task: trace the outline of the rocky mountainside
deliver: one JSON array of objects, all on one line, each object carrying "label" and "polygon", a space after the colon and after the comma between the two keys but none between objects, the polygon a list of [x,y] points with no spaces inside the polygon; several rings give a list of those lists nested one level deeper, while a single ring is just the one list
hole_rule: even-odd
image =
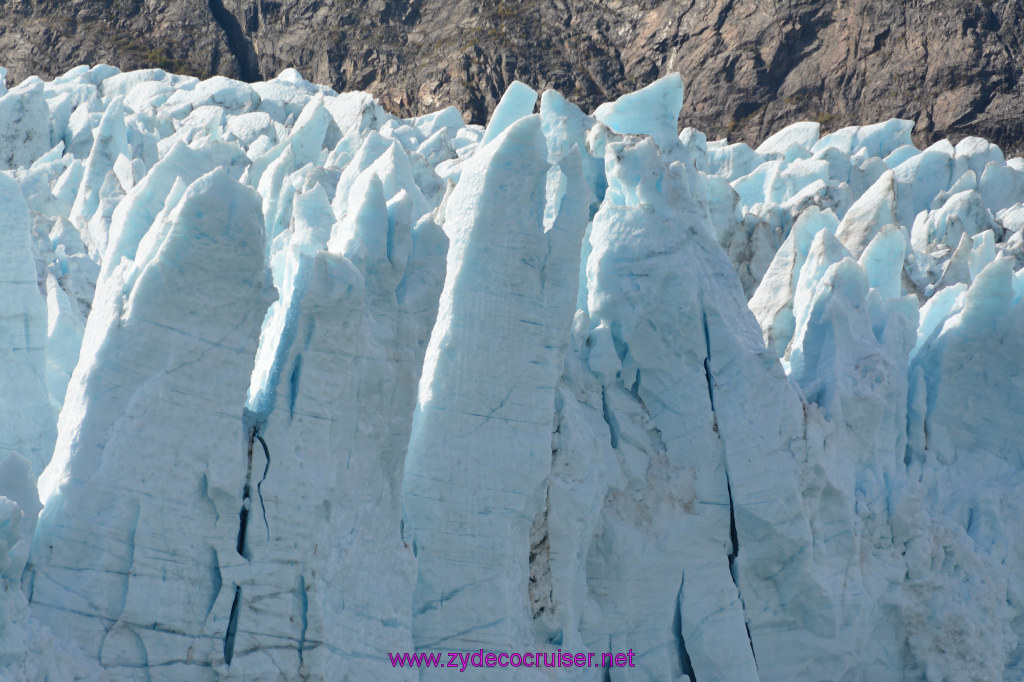
[{"label": "rocky mountainside", "polygon": [[984,136],[1013,152],[1024,147],[1021,77],[1024,4],[1021,0],[913,0],[897,3],[880,0],[549,0],[208,0],[205,4],[180,0],[0,0],[0,61],[14,83],[32,74],[54,76],[79,63],[106,62],[125,69],[152,66],[203,76],[218,73],[250,81],[271,77],[291,65],[310,79],[339,89],[362,89],[376,94],[391,111],[414,115],[454,103],[475,122],[484,122],[507,85],[517,78],[536,88],[555,87],[587,109],[676,70],[683,75],[688,91],[682,120],[712,134],[754,143],[796,119],[818,120],[825,130],[894,117],[914,119],[917,144],[972,134]]}]

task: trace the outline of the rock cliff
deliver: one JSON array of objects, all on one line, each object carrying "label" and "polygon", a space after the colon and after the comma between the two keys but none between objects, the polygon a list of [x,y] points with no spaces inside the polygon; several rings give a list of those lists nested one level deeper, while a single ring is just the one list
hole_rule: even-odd
[{"label": "rock cliff", "polygon": [[795,120],[818,120],[826,130],[893,117],[913,119],[918,145],[948,136],[981,135],[1016,152],[1024,140],[1023,95],[1020,86],[1024,4],[1018,0],[916,0],[896,4],[882,0],[604,0],[492,0],[482,3],[469,0],[208,0],[204,3],[171,0],[0,0],[0,60],[14,83],[31,74],[53,77],[80,63],[106,62],[124,69],[155,66],[202,76],[221,74],[252,81],[272,77],[288,66],[297,67],[307,78],[341,90],[362,89],[375,93],[390,110],[410,115],[454,104],[476,123],[483,123],[506,87],[517,78],[536,88],[557,88],[586,110],[676,70],[686,75],[689,92],[682,120],[712,134],[754,143]]}]

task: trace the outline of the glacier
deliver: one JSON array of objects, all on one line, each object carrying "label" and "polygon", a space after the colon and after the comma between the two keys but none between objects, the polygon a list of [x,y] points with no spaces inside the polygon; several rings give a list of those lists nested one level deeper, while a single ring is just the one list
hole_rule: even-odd
[{"label": "glacier", "polygon": [[289,69],[261,84],[97,65],[0,89],[0,656],[3,680],[434,680],[454,671],[394,664],[394,653],[631,653],[626,667],[466,667],[465,679],[715,682],[767,681],[1015,681],[1024,678],[1024,451],[1017,426],[1024,407],[1024,161],[977,137],[915,148],[909,121],[894,120],[821,134],[818,122],[793,123],[754,148],[678,127],[685,87],[675,74],[586,114],[558,93],[512,84],[486,126],[468,125],[453,107],[413,119],[395,118],[367,93],[335,93]]}]

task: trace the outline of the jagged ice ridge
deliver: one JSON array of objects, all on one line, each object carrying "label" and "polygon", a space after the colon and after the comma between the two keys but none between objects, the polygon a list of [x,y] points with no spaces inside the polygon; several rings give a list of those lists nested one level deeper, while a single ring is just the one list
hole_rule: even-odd
[{"label": "jagged ice ridge", "polygon": [[671,76],[586,114],[555,92],[510,86],[487,127],[468,125],[454,108],[414,119],[396,119],[365,93],[335,93],[288,70],[272,81],[249,84],[216,77],[203,81],[154,69],[127,73],[102,65],[0,89],[0,675],[14,680],[447,679],[449,670],[394,668],[389,651],[635,651],[635,669],[468,669],[466,679],[749,681],[1020,680],[1024,675],[1024,452],[1018,432],[1024,400],[1024,162],[977,137],[915,149],[908,120],[820,133],[818,123],[795,123],[754,149],[678,128],[682,79]]}]

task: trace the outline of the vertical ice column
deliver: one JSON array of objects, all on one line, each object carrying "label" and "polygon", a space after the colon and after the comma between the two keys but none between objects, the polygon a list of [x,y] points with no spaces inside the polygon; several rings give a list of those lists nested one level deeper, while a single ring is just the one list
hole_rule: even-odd
[{"label": "vertical ice column", "polygon": [[85,164],[83,180],[70,213],[69,218],[88,243],[91,254],[95,260],[100,261],[106,248],[108,239],[108,227],[90,222],[99,208],[109,186],[105,187],[108,175],[112,172],[115,162],[119,155],[129,154],[123,102],[119,96],[108,103],[95,133],[95,140]]},{"label": "vertical ice column", "polygon": [[[912,297],[898,297],[905,236],[892,225],[883,227],[863,251],[860,266],[826,229],[817,234],[808,252],[794,299],[796,326],[788,357],[791,380],[803,393],[806,443],[792,442],[787,445],[798,457],[806,447],[799,484],[813,539],[808,552],[798,535],[750,545],[757,553],[741,557],[741,585],[750,584],[751,633],[762,654],[758,662],[763,675],[802,679],[829,665],[837,678],[868,675],[880,680],[896,680],[904,634],[896,606],[906,564],[893,544],[889,517],[891,491],[905,483],[904,455],[907,424],[907,355],[914,339],[917,309]],[[779,500],[788,486],[784,480],[771,480],[780,468],[761,455],[735,468],[753,484],[749,489],[756,495],[762,482],[770,483]],[[763,571],[784,556],[787,547],[802,550],[792,555],[784,571]],[[784,422],[777,416],[759,431],[761,440],[775,437],[770,425]],[[796,648],[805,652],[798,660],[781,652]],[[783,532],[785,525],[773,518],[771,527]],[[780,405],[781,400],[769,398],[765,404]],[[763,388],[757,395],[771,395]]]},{"label": "vertical ice column", "polygon": [[790,232],[774,256],[765,274],[749,301],[749,307],[762,327],[765,344],[781,358],[785,355],[795,329],[794,299],[798,290],[800,274],[815,236],[823,230],[835,232],[836,220],[833,213],[820,211],[815,205],[804,210],[796,219]]},{"label": "vertical ice column", "polygon": [[887,171],[851,205],[834,234],[851,253],[857,259],[877,233],[886,225],[898,224],[897,196],[898,186],[894,175],[891,171]]},{"label": "vertical ice column", "polygon": [[915,363],[923,368],[928,397],[926,423],[930,449],[944,462],[969,453],[987,452],[1019,468],[1024,462],[1013,412],[1024,400],[1018,363],[1012,344],[1006,342],[1020,335],[1024,307],[1019,299],[1015,301],[1012,283],[1012,260],[1000,259],[988,265],[969,287],[963,311],[952,316],[939,326],[938,332],[919,353]]},{"label": "vertical ice column", "polygon": [[12,452],[17,452],[31,461],[34,473],[38,475],[49,460],[56,435],[56,416],[48,398],[45,382],[45,357],[47,341],[47,313],[45,300],[39,289],[30,233],[29,211],[18,184],[7,175],[0,173],[0,460]]},{"label": "vertical ice column", "polygon": [[473,158],[448,202],[446,232],[453,236],[438,317],[428,347],[405,468],[403,493],[404,535],[418,559],[419,575],[413,602],[413,636],[417,649],[510,649],[533,642],[528,591],[531,525],[544,504],[545,481],[550,469],[555,386],[560,375],[576,293],[580,243],[587,216],[587,198],[579,157],[573,152],[559,166],[549,167],[539,117],[529,116],[514,123]]},{"label": "vertical ice column", "polygon": [[[265,326],[249,401],[255,467],[249,487],[259,512],[247,524],[243,549],[247,562],[240,587],[235,645],[227,679],[252,679],[272,668],[291,678],[407,679],[410,671],[394,669],[385,654],[412,650],[411,607],[416,565],[400,531],[401,470],[409,436],[420,368],[442,283],[446,240],[441,230],[427,218],[411,229],[405,192],[389,205],[375,171],[367,168],[361,176],[328,251],[323,251],[333,218],[325,195],[321,191],[296,196],[296,239],[282,247],[272,260],[282,282],[280,302],[274,305]],[[329,221],[297,236],[310,220]]]},{"label": "vertical ice column", "polygon": [[[903,544],[907,566],[902,613],[907,622],[909,657],[919,669],[933,671],[959,669],[977,671],[976,679],[1019,679],[1024,672],[1024,576],[1008,567],[1019,566],[1024,552],[1024,533],[1018,520],[1024,511],[1020,493],[1024,480],[1019,422],[1024,398],[1024,374],[1021,370],[1019,340],[1024,332],[1024,303],[1014,291],[1013,260],[1000,258],[984,267],[963,295],[954,290],[944,302],[938,294],[923,311],[946,317],[921,326],[926,335],[911,363],[912,391],[910,474],[921,482],[916,503],[911,498],[894,509],[894,539]],[[953,616],[936,623],[932,615],[937,602]]]},{"label": "vertical ice column", "polygon": [[[311,582],[324,620],[325,646],[311,670],[332,676],[341,670],[360,678],[372,674],[378,679],[406,679],[409,673],[393,669],[385,653],[412,649],[412,595],[416,580],[414,557],[401,537],[401,498],[403,462],[409,438],[423,358],[442,287],[446,240],[440,228],[428,220],[421,221],[412,233],[413,245],[409,253],[410,228],[392,211],[372,229],[393,236],[392,248],[362,254],[369,258],[352,258],[366,232],[349,243],[345,252],[364,276],[365,302],[361,323],[363,338],[344,347],[339,369],[349,368],[343,392],[333,407],[330,436],[336,485],[329,500],[330,515],[328,549],[320,558],[323,563]],[[355,630],[364,633],[358,641],[348,635]]]},{"label": "vertical ice column", "polygon": [[139,667],[148,667],[151,679],[209,679],[226,649],[235,587],[231,572],[243,560],[236,551],[245,448],[242,413],[255,350],[255,338],[265,310],[262,226],[258,197],[219,169],[196,180],[183,195],[177,207],[142,240],[136,262],[126,262],[101,284],[86,328],[82,358],[70,383],[60,423],[55,457],[40,479],[44,510],[39,521],[26,581],[34,613],[63,637],[76,641],[83,651],[99,660],[115,679],[133,678]]},{"label": "vertical ice column", "polygon": [[638,679],[672,679],[689,672],[699,680],[757,680],[757,671],[744,623],[744,612],[731,570],[737,549],[731,527],[733,507],[726,462],[716,417],[707,316],[702,299],[703,280],[728,278],[736,290],[735,313],[748,316],[732,267],[711,236],[702,210],[689,192],[682,163],[665,164],[652,139],[627,138],[609,142],[604,152],[608,189],[589,236],[592,249],[587,264],[587,303],[591,318],[589,365],[602,379],[602,403],[622,473],[610,476],[601,525],[592,545],[587,567],[588,589],[594,605],[580,632],[593,652],[635,650]]},{"label": "vertical ice column", "polygon": [[36,79],[36,83],[15,87],[10,93],[0,88],[0,120],[4,121],[3,129],[0,134],[0,169],[5,170],[28,166],[50,149],[50,118],[44,91],[44,85]]}]

